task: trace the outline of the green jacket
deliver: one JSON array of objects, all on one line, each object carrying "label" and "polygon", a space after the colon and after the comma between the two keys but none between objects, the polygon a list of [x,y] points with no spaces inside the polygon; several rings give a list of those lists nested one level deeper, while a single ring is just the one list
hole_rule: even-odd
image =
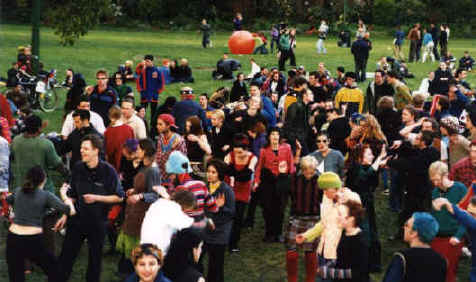
[{"label": "green jacket", "polygon": [[290,50],[291,46],[290,45],[290,39],[288,34],[284,34],[280,36],[279,44],[280,50]]},{"label": "green jacket", "polygon": [[[438,222],[439,224],[439,228],[438,237],[450,237],[454,236],[460,240],[465,233],[467,229],[457,221],[446,209],[441,209],[439,212],[433,209],[431,213]],[[454,204],[458,204],[460,200],[464,197],[467,191],[465,185],[460,182],[455,181],[453,186],[452,186],[445,192],[438,188],[434,188],[432,192],[432,199],[434,199],[442,197],[448,199],[450,203]]]}]

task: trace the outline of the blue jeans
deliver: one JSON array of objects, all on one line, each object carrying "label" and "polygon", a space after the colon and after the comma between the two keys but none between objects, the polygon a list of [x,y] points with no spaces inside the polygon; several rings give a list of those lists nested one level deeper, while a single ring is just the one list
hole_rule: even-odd
[{"label": "blue jeans", "polygon": [[326,48],[324,46],[324,40],[320,38],[319,38],[316,44],[317,52],[319,54],[323,53],[326,54],[327,52]]}]

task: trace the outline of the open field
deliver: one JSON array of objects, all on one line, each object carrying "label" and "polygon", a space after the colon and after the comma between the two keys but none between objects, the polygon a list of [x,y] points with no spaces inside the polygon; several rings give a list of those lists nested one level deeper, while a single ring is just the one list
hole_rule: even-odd
[{"label": "open field", "polygon": [[[86,37],[82,38],[72,47],[59,46],[58,39],[51,29],[41,29],[41,59],[47,69],[54,68],[58,70],[58,79],[63,81],[65,69],[70,67],[84,75],[89,84],[95,83],[95,72],[102,67],[112,72],[127,59],[132,59],[136,62],[142,59],[144,54],[152,53],[159,58],[187,58],[192,68],[196,83],[190,85],[196,93],[211,92],[221,86],[231,86],[231,82],[215,81],[211,79],[211,72],[220,56],[228,49],[226,43],[230,33],[220,33],[212,35],[213,49],[201,49],[201,35],[195,32],[135,31],[116,29],[101,29],[90,32]],[[281,244],[262,243],[264,228],[260,210],[257,211],[258,222],[253,230],[244,231],[240,246],[242,251],[238,254],[227,255],[225,267],[226,281],[232,282],[255,281],[285,281],[285,247]],[[337,48],[335,37],[326,41],[328,55],[317,55],[315,47],[316,38],[298,34],[296,56],[298,65],[304,65],[307,70],[316,69],[319,62],[325,62],[329,70],[334,74],[337,66],[343,66],[348,70],[353,70],[353,60],[349,49]],[[28,26],[0,25],[0,75],[5,76],[11,62],[16,60],[16,46],[29,44],[31,31]],[[386,238],[395,232],[396,215],[388,211],[387,198],[381,194],[382,189],[378,189],[376,194],[377,217],[382,246],[384,268],[386,267],[394,251],[404,247],[402,243],[387,242]],[[366,71],[373,71],[376,61],[382,56],[391,55],[392,38],[386,37],[372,38],[373,47]],[[416,77],[407,81],[412,90],[418,88],[420,82],[428,72],[437,68],[437,63],[412,63],[409,67]],[[476,55],[475,40],[450,38],[449,48],[458,60],[466,49]],[[60,131],[65,93],[61,91],[60,104],[57,111],[49,114],[41,113],[41,117],[50,121],[46,131]],[[102,282],[118,281],[115,275],[118,256],[104,256]],[[70,281],[84,281],[87,261],[87,248],[83,247],[80,257],[75,266],[73,276]],[[6,229],[0,227],[0,281],[8,281],[4,253]],[[277,57],[272,55],[253,55],[259,65],[277,66]],[[466,259],[460,263],[459,281],[467,281],[468,277],[470,261]],[[161,94],[161,102],[167,95],[177,95],[182,84],[173,84],[167,86],[165,91]],[[244,72],[250,72],[249,55],[239,56],[231,55],[242,62]],[[44,281],[42,274],[33,273],[27,281]],[[476,85],[476,74],[469,74],[467,79],[471,84]],[[380,281],[383,274],[372,275],[375,281]],[[360,86],[365,93],[367,83]],[[408,41],[404,53],[408,56]],[[110,248],[106,243],[105,252]]]}]

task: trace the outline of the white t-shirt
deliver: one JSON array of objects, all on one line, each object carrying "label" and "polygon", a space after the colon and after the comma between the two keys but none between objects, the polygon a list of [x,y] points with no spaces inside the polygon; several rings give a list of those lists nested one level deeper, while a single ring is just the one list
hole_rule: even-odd
[{"label": "white t-shirt", "polygon": [[151,205],[145,215],[141,229],[141,244],[150,243],[157,245],[165,255],[168,250],[172,236],[179,230],[190,227],[193,223],[194,219],[190,217],[182,211],[181,206],[177,203],[173,201],[164,199],[161,198]]},{"label": "white t-shirt", "polygon": [[[99,133],[103,135],[105,130],[104,122],[101,116],[95,112],[89,110],[90,114],[90,122],[91,124]],[[69,114],[66,117],[62,128],[61,135],[65,137],[68,137],[72,132],[75,129],[74,124],[73,115],[74,111]]]}]

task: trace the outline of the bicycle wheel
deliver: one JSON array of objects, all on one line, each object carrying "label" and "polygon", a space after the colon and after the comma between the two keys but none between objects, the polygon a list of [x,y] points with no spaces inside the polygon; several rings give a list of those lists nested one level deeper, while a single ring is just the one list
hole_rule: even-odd
[{"label": "bicycle wheel", "polygon": [[50,88],[52,89],[48,89],[45,93],[40,93],[38,97],[39,102],[41,110],[45,112],[51,112],[55,110],[57,105],[58,99],[58,98],[55,88]]}]

